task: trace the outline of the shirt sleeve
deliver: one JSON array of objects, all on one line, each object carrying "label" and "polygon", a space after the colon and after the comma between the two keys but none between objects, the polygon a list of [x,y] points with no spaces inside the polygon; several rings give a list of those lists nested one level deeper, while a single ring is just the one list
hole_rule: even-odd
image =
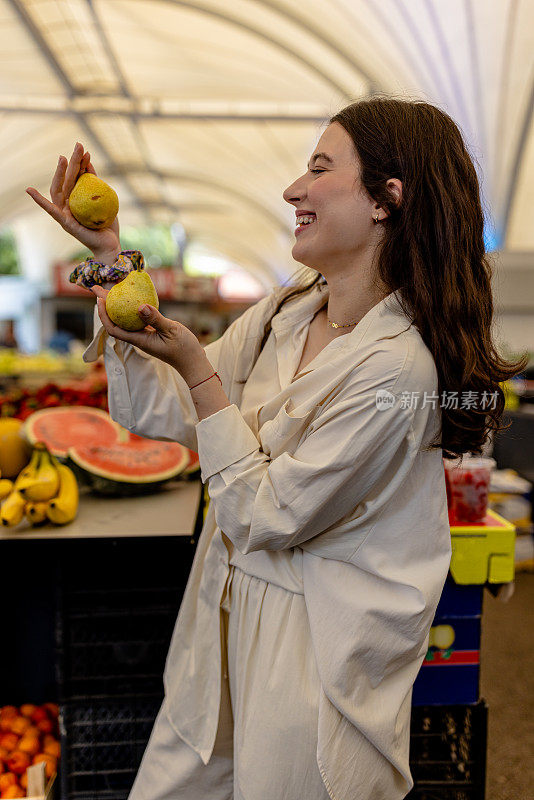
[{"label": "shirt sleeve", "polygon": [[196,424],[202,481],[207,482],[216,520],[221,530],[243,554],[262,549],[279,550],[296,546],[324,532],[341,521],[363,514],[368,503],[374,503],[374,511],[389,498],[405,477],[415,456],[411,431],[414,410],[404,406],[396,396],[394,406],[381,410],[376,403],[376,386],[364,393],[345,390],[321,412],[294,453],[284,452],[272,460],[267,456],[235,405],[227,406]]}]

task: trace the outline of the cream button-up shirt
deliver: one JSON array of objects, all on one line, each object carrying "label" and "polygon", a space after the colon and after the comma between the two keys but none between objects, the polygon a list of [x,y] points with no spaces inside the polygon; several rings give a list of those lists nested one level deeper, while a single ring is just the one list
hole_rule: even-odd
[{"label": "cream button-up shirt", "polygon": [[[164,675],[169,718],[176,731],[208,764],[218,725],[221,679],[221,611],[229,570],[229,551],[236,547],[240,554],[289,550],[301,556],[303,590],[321,685],[317,758],[327,776],[333,800],[401,800],[413,785],[408,762],[412,686],[427,651],[429,631],[449,568],[451,550],[442,451],[426,449],[440,427],[437,373],[433,357],[393,293],[372,308],[351,332],[333,340],[292,380],[291,370],[299,363],[308,323],[328,299],[328,285],[321,284],[287,302],[272,320],[272,330],[258,360],[262,336],[275,308],[280,289],[274,290],[239,317],[219,339],[204,348],[232,404],[199,422],[186,383],[173,368],[106,334],[95,311],[95,337],[83,356],[88,362],[103,352],[109,383],[110,414],[117,422],[140,435],[181,443],[199,453],[202,481],[208,484],[210,504],[175,627]],[[296,351],[293,360],[280,357],[283,347]]]}]

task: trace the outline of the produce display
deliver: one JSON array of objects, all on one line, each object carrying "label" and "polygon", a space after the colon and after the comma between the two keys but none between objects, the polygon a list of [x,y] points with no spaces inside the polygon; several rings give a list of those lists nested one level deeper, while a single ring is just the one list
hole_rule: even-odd
[{"label": "produce display", "polygon": [[85,172],[79,177],[69,197],[69,207],[73,216],[82,225],[91,229],[98,230],[111,226],[119,210],[119,203],[117,194],[109,185],[92,173]]},{"label": "produce display", "polygon": [[13,348],[0,347],[0,376],[12,376],[50,373],[50,374],[67,372],[73,375],[85,375],[91,371],[92,367],[81,360],[79,353],[62,354],[52,350],[46,350],[36,353],[22,353]]},{"label": "produce display", "polygon": [[61,526],[73,521],[76,516],[79,496],[77,481],[71,469],[59,463],[42,442],[37,442],[34,447],[30,462],[23,468],[14,481],[8,481],[10,486],[5,485],[3,493],[3,501],[0,507],[0,520],[3,527],[17,527],[25,517],[32,525],[39,525],[49,521]]},{"label": "produce display", "polygon": [[66,525],[76,518],[79,502],[78,481],[97,494],[126,497],[158,491],[169,479],[197,477],[199,469],[198,454],[180,444],[149,439],[133,434],[114,421],[106,411],[89,406],[59,406],[37,410],[24,420],[0,416],[0,524],[5,528],[13,528],[23,523],[38,526],[47,524]]},{"label": "produce display", "polygon": [[59,709],[56,703],[46,703],[42,705],[24,704],[19,707],[8,705],[0,707],[0,800],[26,797],[28,767],[39,762],[45,762],[45,773],[48,780],[56,773],[60,754],[59,730],[58,721]]},{"label": "produce display", "polygon": [[147,325],[138,314],[138,307],[145,302],[159,309],[159,299],[154,285],[148,273],[143,270],[133,269],[126,278],[112,287],[106,298],[106,310],[109,317],[115,324],[125,330],[132,331],[142,330]]},{"label": "produce display", "polygon": [[36,390],[26,389],[14,389],[0,396],[0,418],[9,417],[25,420],[39,409],[82,405],[104,410],[108,410],[107,391],[107,383],[103,381],[98,382],[92,381],[86,384],[82,381],[77,381],[78,386],[60,386],[54,383],[48,383]]}]

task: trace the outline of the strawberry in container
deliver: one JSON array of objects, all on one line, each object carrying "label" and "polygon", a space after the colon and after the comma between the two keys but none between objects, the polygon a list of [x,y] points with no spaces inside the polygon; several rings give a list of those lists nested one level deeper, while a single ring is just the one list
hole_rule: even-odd
[{"label": "strawberry in container", "polygon": [[488,497],[492,470],[496,467],[495,459],[484,457],[464,457],[461,463],[452,460],[444,459],[450,525],[482,524],[486,516],[488,503]]}]

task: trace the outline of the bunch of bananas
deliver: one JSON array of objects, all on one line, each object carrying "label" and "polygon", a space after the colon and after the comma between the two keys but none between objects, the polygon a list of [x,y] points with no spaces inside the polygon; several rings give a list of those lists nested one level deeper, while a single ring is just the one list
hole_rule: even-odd
[{"label": "bunch of bananas", "polygon": [[58,462],[43,443],[36,443],[30,462],[19,474],[14,482],[6,479],[0,480],[0,500],[4,500],[0,509],[0,519],[3,526],[14,526],[19,524],[25,516],[32,525],[42,524],[48,520],[59,525],[66,524],[74,520],[77,512],[79,495],[77,482],[74,473],[66,466]]}]

